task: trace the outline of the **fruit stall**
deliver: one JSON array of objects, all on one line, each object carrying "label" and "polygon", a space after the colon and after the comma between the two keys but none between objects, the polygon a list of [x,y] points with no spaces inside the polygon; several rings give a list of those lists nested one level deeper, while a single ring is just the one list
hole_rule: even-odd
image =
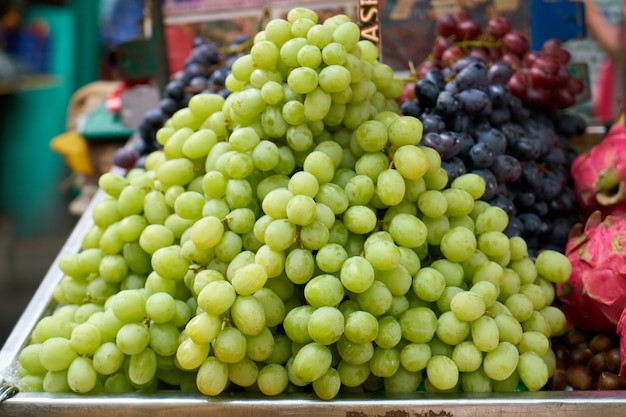
[{"label": "fruit stall", "polygon": [[[353,17],[350,6],[323,16],[310,5],[267,10],[256,33],[231,38],[225,46],[195,35],[187,56],[164,85],[158,104],[146,112],[131,138],[114,152],[111,170],[99,175],[97,191],[0,352],[0,416],[200,415],[245,416],[524,416],[584,417],[597,412],[609,417],[623,416],[626,404],[626,296],[622,290],[626,162],[619,160],[626,138],[624,119],[616,119],[598,142],[581,148],[589,123],[574,107],[587,87],[571,68],[572,55],[561,40],[549,37],[534,49],[528,35],[505,12],[513,2],[500,2],[483,24],[467,11],[438,3],[429,50],[401,71],[385,63],[377,17],[385,5],[362,0]],[[411,7],[398,0],[393,20],[410,19]]]}]

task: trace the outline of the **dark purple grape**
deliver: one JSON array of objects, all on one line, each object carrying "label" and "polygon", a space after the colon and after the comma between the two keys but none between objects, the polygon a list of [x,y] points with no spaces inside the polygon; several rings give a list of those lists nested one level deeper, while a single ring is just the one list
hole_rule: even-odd
[{"label": "dark purple grape", "polygon": [[517,218],[522,222],[524,229],[524,235],[536,235],[540,233],[542,228],[542,220],[537,214],[528,212],[524,213],[518,215]]},{"label": "dark purple grape", "polygon": [[581,115],[573,113],[566,112],[557,115],[554,126],[557,133],[563,135],[567,138],[571,138],[575,136],[584,134],[587,129],[587,123]]},{"label": "dark purple grape", "polygon": [[423,127],[423,133],[434,132],[441,132],[446,129],[446,125],[442,118],[438,114],[434,113],[424,112],[420,117]]},{"label": "dark purple grape", "polygon": [[477,60],[469,63],[459,70],[455,78],[456,85],[459,91],[470,89],[471,88],[484,90],[487,86],[487,65],[481,60]]},{"label": "dark purple grape", "polygon": [[539,189],[536,193],[539,198],[546,201],[549,201],[555,198],[560,194],[563,187],[561,183],[553,179],[548,177],[539,182]]},{"label": "dark purple grape", "polygon": [[466,173],[467,169],[464,162],[461,158],[456,157],[452,157],[452,158],[446,161],[441,161],[441,167],[445,170],[448,175],[448,184],[450,184],[453,180]]},{"label": "dark purple grape", "polygon": [[453,131],[460,133],[464,133],[470,131],[472,123],[471,122],[471,116],[460,111],[449,115],[445,119],[445,124],[448,130]]},{"label": "dark purple grape", "polygon": [[490,114],[488,115],[488,119],[491,124],[492,125],[497,127],[509,122],[510,122],[511,118],[511,114],[509,108],[498,108],[492,110]]},{"label": "dark purple grape", "polygon": [[475,88],[471,88],[466,90],[460,91],[458,96],[461,107],[465,112],[471,115],[476,115],[483,112],[488,110],[491,106],[491,104],[488,95],[483,91]]},{"label": "dark purple grape", "polygon": [[489,129],[481,131],[478,135],[476,139],[477,143],[488,143],[494,150],[497,155],[504,154],[506,150],[507,146],[507,140],[505,135],[501,130],[494,128]]},{"label": "dark purple grape", "polygon": [[531,191],[520,191],[515,194],[514,201],[517,207],[522,209],[531,207],[535,203],[536,199],[535,194]]},{"label": "dark purple grape", "polygon": [[420,144],[435,149],[440,155],[442,160],[446,160],[451,158],[457,154],[460,148],[460,137],[454,132],[445,131],[440,133],[434,132],[429,132],[424,135]]},{"label": "dark purple grape", "polygon": [[115,150],[113,157],[113,164],[123,169],[129,170],[134,167],[136,163],[140,156],[139,152],[136,151],[133,147],[129,146],[124,146]]},{"label": "dark purple grape", "polygon": [[441,70],[432,68],[425,72],[422,78],[431,82],[434,84],[441,90],[444,88],[446,82],[445,79],[444,75]]},{"label": "dark purple grape", "polygon": [[535,139],[527,137],[523,137],[510,144],[509,149],[510,153],[518,159],[522,161],[533,161],[537,159],[541,154],[541,147],[539,141]]},{"label": "dark purple grape", "polygon": [[467,160],[469,153],[469,151],[476,142],[472,136],[468,133],[462,132],[463,133],[458,133],[460,141],[460,148],[457,154],[460,158]]},{"label": "dark purple grape", "polygon": [[145,122],[150,126],[157,127],[162,127],[165,120],[165,116],[163,111],[159,108],[153,108],[146,111],[144,118]]},{"label": "dark purple grape", "polygon": [[509,216],[509,218],[515,214],[516,210],[514,203],[507,197],[503,195],[497,195],[489,200],[490,205],[494,206],[499,207],[505,211]]},{"label": "dark purple grape", "polygon": [[471,147],[468,154],[469,161],[471,166],[475,169],[488,168],[494,163],[496,155],[495,151],[491,145],[487,143],[477,143]]},{"label": "dark purple grape", "polygon": [[160,101],[159,105],[159,109],[160,108],[164,115],[170,116],[174,114],[179,108],[179,107],[174,100],[170,97],[165,97]]},{"label": "dark purple grape", "polygon": [[207,85],[207,79],[203,76],[194,76],[190,81],[188,86],[194,91],[202,91]]},{"label": "dark purple grape", "polygon": [[494,109],[498,109],[502,108],[507,107],[511,99],[511,95],[507,88],[502,84],[490,84],[487,89],[487,94],[491,101]]},{"label": "dark purple grape", "polygon": [[455,81],[453,79],[445,84],[443,91],[447,91],[453,93],[457,93],[458,91],[457,85]]},{"label": "dark purple grape", "polygon": [[538,164],[533,161],[528,161],[522,165],[522,174],[520,177],[523,186],[532,187],[539,182],[543,178],[543,174]]},{"label": "dark purple grape", "polygon": [[549,211],[549,206],[547,201],[538,201],[530,208],[530,212],[531,212],[537,215],[541,218],[545,218],[548,215]]},{"label": "dark purple grape", "polygon": [[434,83],[428,80],[422,79],[415,84],[414,92],[417,100],[423,107],[427,108],[431,108],[435,106],[437,101],[437,98],[440,92],[439,87]]},{"label": "dark purple grape", "polygon": [[503,61],[499,61],[492,64],[489,68],[487,72],[487,77],[491,85],[492,84],[506,84],[514,72],[514,71],[510,64]]},{"label": "dark purple grape", "polygon": [[509,223],[503,232],[509,238],[517,236],[522,236],[524,228],[522,223],[517,216],[514,216],[509,219]]},{"label": "dark purple grape", "polygon": [[165,90],[165,97],[169,97],[178,102],[184,98],[184,89],[185,85],[179,80],[172,80],[166,85]]},{"label": "dark purple grape", "polygon": [[216,68],[210,76],[207,81],[208,86],[218,86],[222,87],[225,85],[225,81],[230,72],[228,69],[222,68]]},{"label": "dark purple grape", "polygon": [[401,104],[400,109],[400,113],[405,116],[410,116],[418,118],[422,115],[423,110],[420,104],[416,101],[406,101]]},{"label": "dark purple grape", "polygon": [[438,96],[436,101],[435,110],[445,116],[457,113],[460,107],[459,102],[455,94],[448,91],[442,91]]},{"label": "dark purple grape", "polygon": [[520,162],[512,156],[507,154],[501,154],[496,156],[494,163],[489,167],[494,174],[498,182],[504,184],[512,183],[518,180],[521,174],[522,170]]}]

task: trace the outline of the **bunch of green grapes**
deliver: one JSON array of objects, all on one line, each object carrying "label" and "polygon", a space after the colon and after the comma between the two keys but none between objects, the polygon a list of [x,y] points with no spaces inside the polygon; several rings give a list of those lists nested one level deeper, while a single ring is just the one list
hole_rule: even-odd
[{"label": "bunch of green grapes", "polygon": [[402,92],[402,82],[379,60],[376,46],[360,39],[359,27],[342,14],[320,23],[314,11],[295,7],[284,20],[275,18],[256,36],[250,53],[235,61],[226,83],[231,95],[197,94],[159,130],[157,138],[164,148],[148,155],[144,168],[102,175],[98,184],[106,196],[92,208],[93,225],[83,238],[80,253],[64,254],[58,264],[64,276],[54,294],[59,307],[37,324],[19,359],[20,390],[76,393],[152,391],[167,387],[214,396],[227,391],[252,391],[271,396],[286,392],[314,392],[320,399],[332,399],[342,391],[433,392],[462,391],[471,392],[514,391],[520,382],[531,391],[543,387],[556,366],[549,338],[565,329],[565,316],[554,306],[554,283],[567,280],[570,265],[563,255],[548,250],[531,260],[524,239],[503,234],[509,219],[504,211],[479,200],[486,187],[480,176],[468,173],[449,183],[438,152],[420,145],[422,127],[419,119],[400,115],[395,100]]}]

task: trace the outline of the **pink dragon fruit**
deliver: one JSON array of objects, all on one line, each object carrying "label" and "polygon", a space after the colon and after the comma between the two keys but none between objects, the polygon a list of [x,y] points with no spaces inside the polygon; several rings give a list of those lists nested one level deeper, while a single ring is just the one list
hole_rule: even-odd
[{"label": "pink dragon fruit", "polygon": [[626,126],[622,120],[613,125],[601,142],[591,147],[588,151],[577,156],[573,162],[571,169],[571,174],[574,184],[574,188],[582,213],[587,216],[598,209],[605,215],[611,214],[616,215],[626,213],[626,191],[624,185],[626,178],[626,153],[622,155],[626,150]]},{"label": "pink dragon fruit", "polygon": [[624,309],[621,316],[617,326],[617,334],[619,335],[620,343],[620,356],[621,360],[620,375],[622,376],[626,376],[626,309]]},{"label": "pink dragon fruit", "polygon": [[562,303],[562,310],[570,322],[580,329],[599,332],[615,332],[617,324],[626,306],[626,215],[608,215],[604,217],[599,210],[590,215],[584,227],[580,224],[572,228],[565,252],[572,265],[572,273],[566,283],[556,285],[557,294]]}]

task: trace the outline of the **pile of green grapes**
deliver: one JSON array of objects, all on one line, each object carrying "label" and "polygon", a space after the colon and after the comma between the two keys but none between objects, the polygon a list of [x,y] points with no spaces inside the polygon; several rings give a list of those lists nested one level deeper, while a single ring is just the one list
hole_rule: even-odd
[{"label": "pile of green grapes", "polygon": [[224,392],[259,392],[270,397],[285,392],[314,392],[320,399],[332,399],[342,392],[486,392],[542,389],[556,367],[550,337],[565,331],[565,315],[553,305],[555,283],[567,280],[571,266],[562,254],[547,250],[530,259],[524,239],[502,234],[509,221],[505,211],[479,200],[486,187],[479,175],[465,174],[449,184],[438,152],[420,145],[422,127],[419,119],[400,115],[395,101],[404,85],[378,57],[376,45],[360,39],[359,27],[345,15],[336,15],[320,23],[314,11],[294,7],[285,19],[273,19],[255,38],[250,53],[237,59],[226,82],[231,95],[199,94],[167,121],[156,137],[163,148],[148,155],[144,168],[134,168],[121,175],[109,171],[98,182],[105,196],[92,207],[93,226],[85,233],[79,253],[63,254],[58,265],[64,275],[54,293],[57,308],[37,323],[19,357],[19,390],[28,391],[92,393],[177,390],[214,396]]}]

